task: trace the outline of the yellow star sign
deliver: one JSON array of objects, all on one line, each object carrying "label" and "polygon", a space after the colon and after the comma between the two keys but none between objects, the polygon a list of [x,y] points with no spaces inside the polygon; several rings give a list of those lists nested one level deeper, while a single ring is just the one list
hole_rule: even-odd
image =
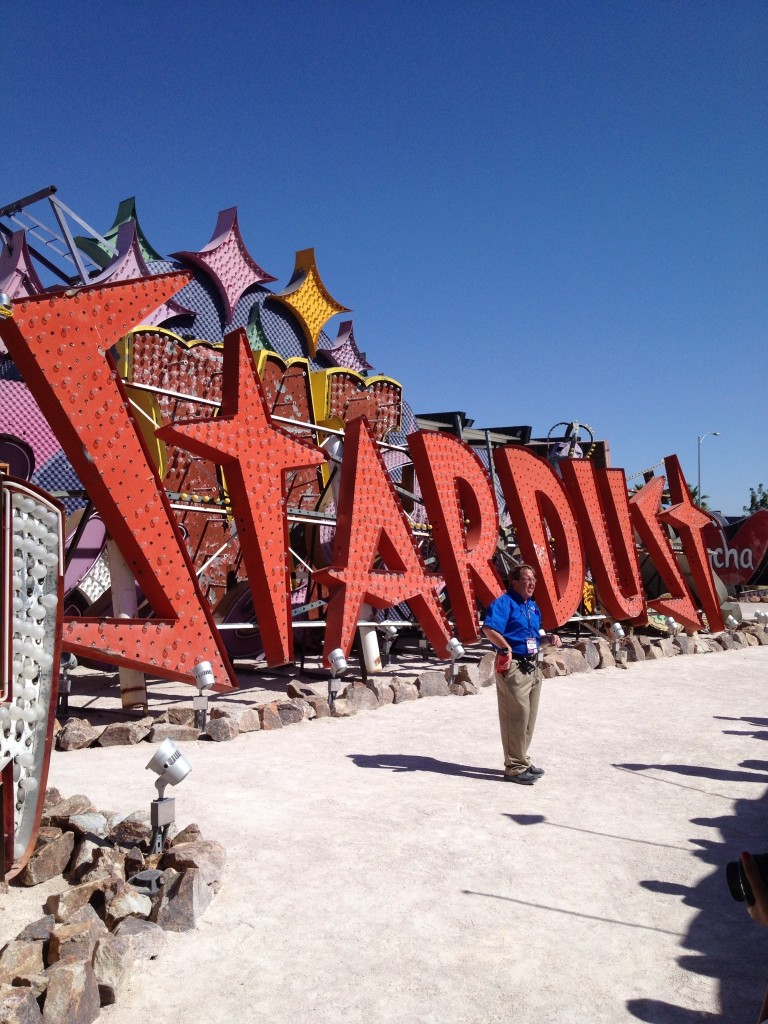
[{"label": "yellow star sign", "polygon": [[325,287],[317,270],[313,247],[296,252],[295,267],[291,280],[282,292],[274,294],[273,298],[287,306],[298,320],[306,338],[309,356],[314,357],[316,353],[318,340],[323,327],[331,317],[339,313],[350,312],[348,308],[335,301]]}]

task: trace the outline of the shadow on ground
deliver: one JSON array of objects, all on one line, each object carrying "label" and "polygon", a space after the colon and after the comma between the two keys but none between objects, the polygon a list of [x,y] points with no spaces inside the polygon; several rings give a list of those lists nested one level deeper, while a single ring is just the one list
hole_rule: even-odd
[{"label": "shadow on ground", "polygon": [[389,754],[368,755],[358,754],[347,755],[357,767],[382,769],[394,772],[427,772],[485,780],[503,780],[503,771],[442,761],[431,757],[415,755]]}]

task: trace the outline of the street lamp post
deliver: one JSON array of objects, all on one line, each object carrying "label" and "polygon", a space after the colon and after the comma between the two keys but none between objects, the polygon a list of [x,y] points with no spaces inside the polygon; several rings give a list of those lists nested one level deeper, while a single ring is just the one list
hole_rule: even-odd
[{"label": "street lamp post", "polygon": [[711,434],[713,436],[720,436],[720,432],[716,431],[712,431],[699,436],[698,437],[697,459],[698,467],[697,492],[698,505],[701,506],[702,501],[701,480],[701,446],[704,439]]}]

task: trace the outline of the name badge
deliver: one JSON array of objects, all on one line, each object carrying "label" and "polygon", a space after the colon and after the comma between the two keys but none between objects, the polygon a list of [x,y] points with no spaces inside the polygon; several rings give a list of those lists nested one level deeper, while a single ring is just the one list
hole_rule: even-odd
[{"label": "name badge", "polygon": [[537,655],[538,650],[538,642],[537,638],[529,637],[526,641],[527,650],[527,654],[529,657]]}]

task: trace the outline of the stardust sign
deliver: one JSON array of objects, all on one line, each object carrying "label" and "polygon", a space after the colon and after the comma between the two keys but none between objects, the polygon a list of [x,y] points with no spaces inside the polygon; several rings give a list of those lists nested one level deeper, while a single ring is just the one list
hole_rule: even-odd
[{"label": "stardust sign", "polygon": [[[219,690],[236,685],[235,677],[146,444],[134,421],[129,401],[109,349],[189,281],[189,274],[176,273],[37,296],[14,303],[11,317],[0,321],[0,335],[153,610],[153,618],[64,618],[63,648],[75,654],[191,682],[195,663],[211,661]],[[332,562],[312,574],[328,594],[324,655],[339,647],[348,655],[363,604],[385,609],[406,602],[439,656],[455,633],[467,644],[480,638],[476,602],[487,603],[504,588],[493,564],[499,526],[495,492],[486,470],[470,447],[453,436],[419,431],[408,436],[408,445],[432,530],[441,574],[429,573],[367,421],[363,416],[347,424]],[[579,605],[587,563],[607,613],[618,620],[644,621],[646,606],[635,542],[637,532],[671,596],[654,601],[654,608],[694,630],[701,625],[695,602],[670,545],[669,527],[679,536],[702,609],[714,629],[723,625],[702,531],[710,519],[693,504],[676,456],[665,460],[673,506],[661,509],[664,479],[659,476],[628,500],[624,472],[573,459],[561,462],[562,480],[545,461],[522,447],[508,446],[494,451],[494,464],[524,559],[537,567],[540,581],[537,596],[548,629],[565,623]],[[285,476],[296,469],[321,467],[328,457],[324,449],[273,423],[245,333],[237,330],[225,338],[222,406],[216,418],[175,422],[157,430],[158,439],[217,462],[225,476],[268,663],[275,666],[294,659]],[[446,586],[456,625],[449,623],[437,594]]]}]

